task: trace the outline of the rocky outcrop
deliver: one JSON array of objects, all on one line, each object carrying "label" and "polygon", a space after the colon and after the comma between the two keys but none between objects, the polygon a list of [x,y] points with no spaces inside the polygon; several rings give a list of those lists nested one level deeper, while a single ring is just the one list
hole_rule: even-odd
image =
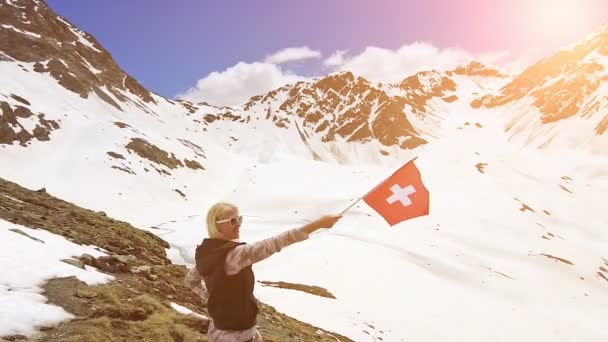
[{"label": "rocky outcrop", "polygon": [[414,148],[426,142],[416,130],[408,119],[405,109],[408,104],[413,104],[413,98],[391,96],[381,88],[360,77],[356,77],[350,72],[342,72],[325,77],[313,82],[301,82],[279,88],[264,95],[254,97],[242,107],[244,111],[251,110],[254,106],[267,108],[262,118],[272,121],[278,128],[296,127],[305,143],[316,135],[323,142],[332,142],[338,140],[363,143],[375,140],[386,146],[399,146],[403,148]]},{"label": "rocky outcrop", "polygon": [[449,72],[448,71],[448,75],[454,74],[459,75],[472,76],[493,77],[502,78],[506,78],[509,76],[494,68],[491,68],[477,61],[473,61],[467,65],[459,67]]},{"label": "rocky outcrop", "polygon": [[121,102],[127,101],[124,93],[131,93],[145,103],[156,103],[151,93],[133,78],[125,73],[114,61],[111,56],[94,37],[80,30],[51,10],[43,0],[11,0],[0,3],[0,55],[21,62],[32,63],[36,72],[47,73],[66,89],[87,99],[92,92],[103,100],[117,108],[121,109]]},{"label": "rocky outcrop", "polygon": [[443,97],[447,92],[456,91],[456,84],[447,74],[434,71],[426,71],[424,72],[420,72],[407,78],[399,84],[399,87],[403,89],[406,93],[405,98],[405,104],[411,105],[413,113],[420,113],[424,114],[427,110],[426,107],[427,101],[435,97]]},{"label": "rocky outcrop", "polygon": [[[60,126],[56,121],[45,119],[45,115],[41,113],[37,114],[32,113],[28,107],[17,105],[10,105],[8,102],[0,101],[0,144],[6,144],[10,145],[16,142],[25,147],[31,140],[35,139],[39,141],[49,141],[51,132],[60,128]],[[28,126],[34,126],[34,128],[29,130],[24,126],[26,123],[20,120],[25,120],[29,121]]]},{"label": "rocky outcrop", "polygon": [[182,167],[184,166],[181,160],[177,159],[174,154],[170,154],[156,146],[143,139],[139,138],[132,138],[130,142],[125,147],[126,149],[135,153],[141,157],[146,159],[154,163],[166,166],[170,169],[174,169],[178,167]]}]

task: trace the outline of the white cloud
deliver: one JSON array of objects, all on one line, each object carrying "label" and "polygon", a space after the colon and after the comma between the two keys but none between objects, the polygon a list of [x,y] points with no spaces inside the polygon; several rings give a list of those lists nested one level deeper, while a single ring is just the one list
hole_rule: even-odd
[{"label": "white cloud", "polygon": [[252,63],[239,62],[239,63],[221,72],[213,72],[197,82],[196,86],[177,96],[178,98],[188,100],[196,103],[205,101],[213,105],[222,106],[237,106],[247,101],[250,97],[261,94],[290,83],[294,83],[306,79],[305,77],[296,75],[287,71],[283,71],[280,67],[274,64],[256,62]]},{"label": "white cloud", "polygon": [[329,67],[342,65],[344,62],[344,54],[348,51],[346,50],[336,50],[333,54],[324,61],[324,65]]},{"label": "white cloud", "polygon": [[420,42],[415,42],[408,45],[404,45],[396,50],[370,46],[358,55],[351,58],[345,59],[344,54],[338,51],[325,61],[325,65],[334,65],[338,71],[348,70],[371,81],[377,82],[390,83],[398,82],[420,71],[436,70],[440,71],[449,70],[465,65],[473,61],[478,61],[489,66],[502,66],[501,70],[508,72],[520,71],[522,67],[529,65],[534,60],[520,56],[514,57],[507,51],[478,54],[476,55],[459,48],[448,48],[440,49],[428,43]]},{"label": "white cloud", "polygon": [[[514,56],[508,50],[474,55],[464,50],[456,48],[440,49],[428,43],[416,42],[394,50],[368,46],[359,54],[350,58],[345,57],[347,50],[337,50],[322,63],[334,71],[348,70],[373,82],[393,83],[398,82],[420,71],[435,70],[450,70],[475,60],[492,67],[500,66],[499,71],[515,73],[520,72],[538,59],[538,51],[531,51]],[[299,75],[281,68],[280,63],[310,58],[320,58],[321,54],[306,47],[283,49],[267,57],[264,62],[247,63],[241,62],[223,71],[211,73],[198,81],[197,85],[176,97],[196,102],[205,102],[219,106],[236,106],[244,103],[252,96],[263,94],[286,84],[310,80],[311,78]]]},{"label": "white cloud", "polygon": [[464,50],[451,48],[443,49],[439,49],[427,43],[416,42],[412,44],[403,46],[397,50],[393,50],[376,47],[368,47],[360,54],[344,62],[339,69],[342,70],[348,70],[371,81],[390,83],[400,81],[407,77],[420,71],[435,69],[436,70],[448,70],[467,63],[473,59],[471,55]]},{"label": "white cloud", "polygon": [[301,47],[292,47],[283,49],[276,52],[271,55],[266,57],[265,63],[278,64],[286,63],[286,62],[313,58],[317,59],[321,57],[320,51],[312,50],[306,46]]}]

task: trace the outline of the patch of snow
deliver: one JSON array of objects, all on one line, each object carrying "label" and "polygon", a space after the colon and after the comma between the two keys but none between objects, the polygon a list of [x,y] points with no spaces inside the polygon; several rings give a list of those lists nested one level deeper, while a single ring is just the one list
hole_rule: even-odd
[{"label": "patch of snow", "polygon": [[187,308],[178,304],[171,302],[170,304],[173,309],[179,313],[185,315],[189,315],[191,314],[197,317],[204,319],[209,319],[205,315],[199,314],[195,312],[194,312]]},{"label": "patch of snow", "polygon": [[[3,271],[0,276],[0,336],[17,334],[30,335],[34,333],[38,327],[54,325],[73,316],[59,307],[48,303],[42,293],[41,287],[48,279],[73,276],[90,285],[100,284],[113,280],[112,276],[101,273],[89,266],[84,270],[59,260],[77,257],[85,253],[97,257],[104,254],[91,247],[74,244],[63,237],[44,230],[37,230],[0,220],[0,240],[2,244],[0,251],[0,265]],[[19,230],[31,237],[17,233],[11,230]]]},{"label": "patch of snow", "polygon": [[[85,33],[78,29],[62,18],[58,16],[57,19],[66,25],[78,39],[79,42],[97,52],[103,52],[94,46],[92,42],[87,39]],[[76,45],[75,43],[72,44]]]},{"label": "patch of snow", "polygon": [[2,196],[18,203],[24,203],[24,202],[11,196],[5,194],[1,194]]},{"label": "patch of snow", "polygon": [[27,7],[25,6],[18,6],[15,1],[16,0],[6,0],[6,2],[7,4],[15,7],[20,9],[24,9]]},{"label": "patch of snow", "polygon": [[5,59],[9,61],[14,61],[16,60],[12,57],[8,55],[2,51],[0,51],[0,59]]},{"label": "patch of snow", "polygon": [[89,63],[86,58],[82,57],[79,53],[78,55],[82,58],[81,61],[85,63],[89,70],[94,74],[101,74],[103,71],[96,68]]},{"label": "patch of snow", "polygon": [[9,29],[20,33],[23,34],[37,38],[41,38],[41,35],[36,33],[31,32],[22,30],[15,27],[11,25],[4,24],[0,24],[3,28]]}]

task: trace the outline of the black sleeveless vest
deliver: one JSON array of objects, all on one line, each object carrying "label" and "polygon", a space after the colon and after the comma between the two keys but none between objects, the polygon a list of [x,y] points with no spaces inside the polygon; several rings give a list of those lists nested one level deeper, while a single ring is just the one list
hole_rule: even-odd
[{"label": "black sleeveless vest", "polygon": [[230,276],[226,275],[224,266],[228,252],[242,243],[219,239],[204,239],[201,245],[197,246],[195,257],[197,270],[204,279],[209,295],[207,305],[207,310],[216,328],[222,330],[246,330],[256,325],[257,315],[259,310],[253,293],[255,280],[251,265],[244,268],[237,274]]}]

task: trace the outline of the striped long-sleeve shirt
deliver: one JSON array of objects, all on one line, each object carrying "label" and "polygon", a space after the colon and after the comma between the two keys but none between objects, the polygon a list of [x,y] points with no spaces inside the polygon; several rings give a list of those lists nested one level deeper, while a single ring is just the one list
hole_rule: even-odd
[{"label": "striped long-sleeve shirt", "polygon": [[[289,245],[307,239],[308,235],[303,228],[295,228],[277,235],[251,244],[244,244],[236,247],[228,253],[224,267],[225,271],[227,275],[235,275],[244,268],[265,259]],[[246,330],[232,331],[215,329],[211,320],[209,327],[208,336],[209,342],[240,342],[252,340],[253,342],[263,341],[255,326]],[[208,298],[208,292],[202,277],[194,265],[187,274],[184,280],[185,285],[201,298],[204,305],[206,305]]]}]

